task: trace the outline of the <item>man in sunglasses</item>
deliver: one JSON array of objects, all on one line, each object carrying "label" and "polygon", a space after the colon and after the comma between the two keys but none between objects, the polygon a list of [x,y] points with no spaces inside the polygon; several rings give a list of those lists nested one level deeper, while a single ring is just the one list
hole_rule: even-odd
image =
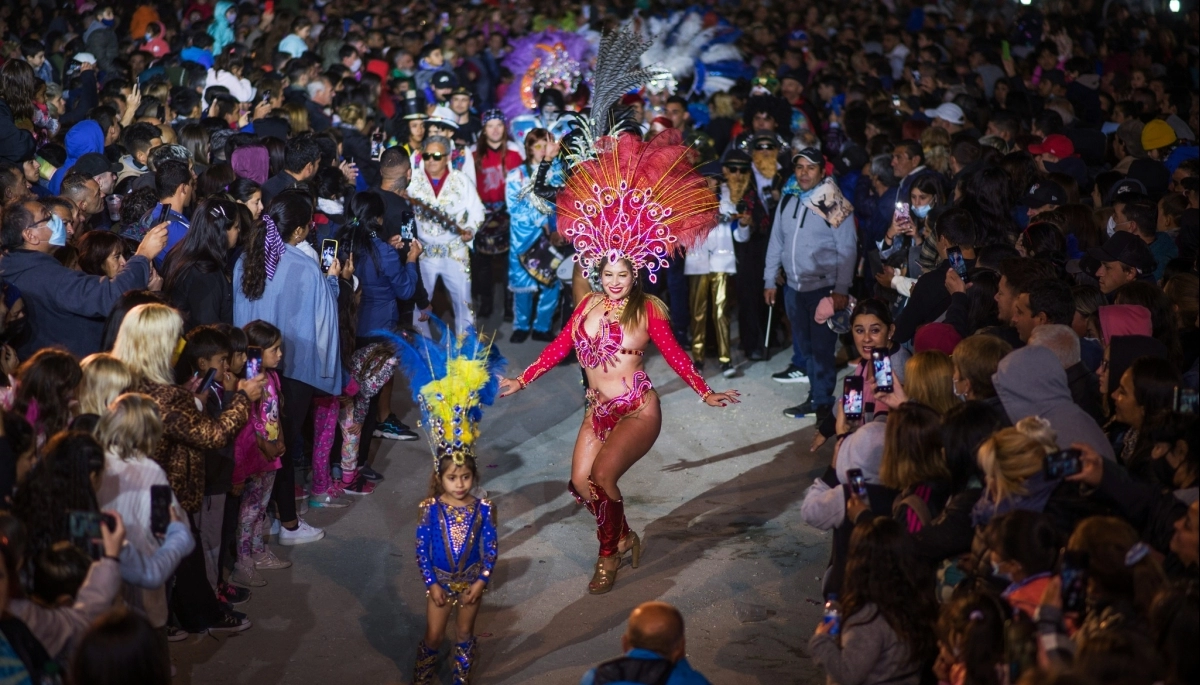
[{"label": "man in sunglasses", "polygon": [[[408,194],[416,209],[417,236],[425,251],[419,263],[423,283],[430,301],[439,278],[448,292],[453,307],[456,331],[460,335],[475,321],[471,306],[471,281],[469,248],[484,219],[485,211],[474,182],[463,172],[452,168],[450,155],[454,145],[448,137],[433,134],[422,142],[421,167],[413,170]],[[428,324],[417,310],[414,314],[414,327],[429,336]]]}]

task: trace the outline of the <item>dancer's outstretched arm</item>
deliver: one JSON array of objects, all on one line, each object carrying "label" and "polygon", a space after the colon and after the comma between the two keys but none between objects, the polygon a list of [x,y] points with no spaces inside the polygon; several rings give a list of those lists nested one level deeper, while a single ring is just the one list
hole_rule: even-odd
[{"label": "dancer's outstretched arm", "polygon": [[669,365],[701,398],[704,402],[712,406],[724,406],[728,403],[738,403],[738,392],[734,390],[721,393],[714,392],[702,376],[697,373],[688,354],[684,351],[674,337],[670,324],[651,303],[647,303],[648,332],[652,341],[658,348]]},{"label": "dancer's outstretched arm", "polygon": [[500,397],[505,397],[525,388],[529,384],[551,370],[569,354],[573,346],[573,331],[591,299],[590,297],[583,300],[564,325],[558,336],[544,349],[537,359],[515,379],[502,379],[500,385],[501,390]]}]

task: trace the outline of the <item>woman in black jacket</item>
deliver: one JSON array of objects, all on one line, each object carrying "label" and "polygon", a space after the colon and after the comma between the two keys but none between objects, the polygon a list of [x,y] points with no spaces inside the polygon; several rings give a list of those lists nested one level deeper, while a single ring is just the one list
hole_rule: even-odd
[{"label": "woman in black jacket", "polygon": [[171,249],[164,261],[164,290],[170,303],[184,315],[186,331],[202,325],[233,322],[231,281],[227,269],[227,254],[237,243],[240,230],[239,209],[235,202],[223,198],[209,198],[198,205],[193,215],[191,225],[184,238]]},{"label": "woman in black jacket", "polygon": [[339,108],[338,113],[342,120],[340,131],[342,135],[342,156],[347,161],[355,164],[369,187],[377,187],[381,181],[381,174],[378,161],[372,156],[371,142],[366,133],[370,125],[365,109],[358,103],[349,103]]},{"label": "woman in black jacket", "polygon": [[35,140],[30,130],[18,127],[16,121],[27,122],[31,129],[34,112],[34,86],[37,80],[28,64],[20,60],[11,60],[0,72],[0,160],[18,165],[32,156],[36,148]]}]

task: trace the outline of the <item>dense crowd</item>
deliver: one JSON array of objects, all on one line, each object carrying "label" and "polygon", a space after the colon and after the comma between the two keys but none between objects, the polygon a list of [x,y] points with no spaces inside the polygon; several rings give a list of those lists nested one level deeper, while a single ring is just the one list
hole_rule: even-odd
[{"label": "dense crowd", "polygon": [[[804,521],[833,534],[824,616],[807,649],[832,684],[1197,683],[1200,438],[1196,420],[1200,346],[1198,84],[1200,17],[1193,2],[791,2],[613,2],[355,3],[348,0],[110,4],[34,2],[0,6],[0,406],[0,580],[0,667],[11,682],[169,683],[169,642],[196,633],[250,629],[251,591],[291,564],[270,548],[319,542],[326,532],[303,520],[307,509],[348,507],[384,477],[370,466],[371,439],[418,440],[392,409],[393,386],[404,387],[391,332],[427,333],[436,314],[457,330],[509,328],[502,345],[548,342],[592,285],[569,259],[573,246],[556,231],[554,192],[573,171],[570,156],[600,34],[625,24],[650,43],[644,66],[665,65],[649,86],[624,94],[612,115],[621,136],[681,136],[721,206],[716,227],[644,284],[669,304],[669,328],[701,373],[709,356],[726,378],[790,345],[787,365],[771,377],[799,391],[785,418],[816,418],[811,449],[833,454],[829,470],[803,493]],[[584,682],[705,682],[686,662],[682,615],[665,604],[635,610],[622,646],[626,656],[588,673]]]}]

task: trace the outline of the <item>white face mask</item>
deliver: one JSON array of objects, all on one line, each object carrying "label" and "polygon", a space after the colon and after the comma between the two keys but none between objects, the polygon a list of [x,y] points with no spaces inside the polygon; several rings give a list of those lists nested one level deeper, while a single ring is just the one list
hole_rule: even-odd
[{"label": "white face mask", "polygon": [[350,70],[355,73],[359,72],[362,66],[362,61],[360,58],[356,58],[350,66]]},{"label": "white face mask", "polygon": [[1106,228],[1107,233],[1108,237],[1112,237],[1116,231],[1116,225],[1115,217],[1110,216],[1107,223]]}]

